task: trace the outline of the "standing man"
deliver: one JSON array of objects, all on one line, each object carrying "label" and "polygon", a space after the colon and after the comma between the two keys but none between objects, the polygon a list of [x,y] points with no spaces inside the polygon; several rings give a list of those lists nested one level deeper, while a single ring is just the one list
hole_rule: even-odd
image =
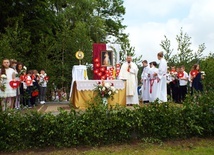
[{"label": "standing man", "polygon": [[155,76],[157,75],[158,79],[158,88],[159,92],[158,94],[158,98],[160,101],[161,102],[167,102],[167,82],[166,78],[167,70],[167,63],[163,56],[163,52],[159,52],[157,55],[158,60],[160,60],[159,68],[158,69],[158,73],[154,73],[154,77]]},{"label": "standing man", "polygon": [[142,98],[144,103],[149,103],[149,72],[150,66],[149,68],[147,60],[145,60],[141,63],[143,63],[143,71],[141,75],[141,81],[143,84],[141,90],[142,88]]},{"label": "standing man", "polygon": [[136,64],[132,62],[132,58],[131,56],[127,56],[126,62],[121,66],[121,69],[119,74],[119,78],[121,79],[125,79],[126,81],[126,104],[129,105],[135,104],[139,104],[137,89],[138,83],[137,76],[138,72],[138,68]]}]

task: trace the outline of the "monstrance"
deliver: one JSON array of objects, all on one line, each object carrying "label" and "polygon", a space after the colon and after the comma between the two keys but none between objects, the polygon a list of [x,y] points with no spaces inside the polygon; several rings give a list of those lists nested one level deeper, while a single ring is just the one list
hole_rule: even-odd
[{"label": "monstrance", "polygon": [[75,55],[76,57],[79,61],[79,65],[81,65],[81,61],[84,57],[84,53],[83,52],[79,50],[80,51],[77,51]]}]

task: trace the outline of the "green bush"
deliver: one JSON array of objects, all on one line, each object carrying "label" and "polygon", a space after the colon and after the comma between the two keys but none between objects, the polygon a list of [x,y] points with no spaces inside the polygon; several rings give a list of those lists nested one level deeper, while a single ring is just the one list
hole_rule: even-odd
[{"label": "green bush", "polygon": [[50,113],[45,114],[32,111],[25,113],[13,111],[0,112],[0,151],[9,151],[50,146],[59,147],[66,147],[84,145],[100,145],[127,142],[134,140],[152,139],[161,140],[183,138],[187,138],[195,136],[202,136],[200,137],[211,136],[214,134],[214,92],[210,92],[205,94],[197,94],[193,97],[188,97],[185,103],[179,106],[171,103],[152,103],[147,106],[134,106],[132,109],[118,106],[114,108],[108,108],[102,105],[100,100],[94,101],[101,104],[92,105],[85,111],[77,111],[73,109],[69,112],[61,110],[59,114],[55,116]]}]

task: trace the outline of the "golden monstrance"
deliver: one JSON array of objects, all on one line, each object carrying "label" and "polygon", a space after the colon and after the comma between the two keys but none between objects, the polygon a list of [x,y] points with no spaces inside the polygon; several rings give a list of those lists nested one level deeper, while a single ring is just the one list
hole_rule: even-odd
[{"label": "golden monstrance", "polygon": [[84,53],[83,52],[79,50],[80,51],[77,51],[75,55],[76,57],[79,61],[79,65],[81,65],[81,61],[84,57]]}]

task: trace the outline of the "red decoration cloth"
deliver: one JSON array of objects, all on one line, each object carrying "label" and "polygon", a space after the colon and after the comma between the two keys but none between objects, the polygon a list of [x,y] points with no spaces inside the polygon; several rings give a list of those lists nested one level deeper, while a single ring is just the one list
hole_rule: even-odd
[{"label": "red decoration cloth", "polygon": [[20,83],[20,81],[10,81],[9,83],[12,88],[14,89],[19,87]]}]

